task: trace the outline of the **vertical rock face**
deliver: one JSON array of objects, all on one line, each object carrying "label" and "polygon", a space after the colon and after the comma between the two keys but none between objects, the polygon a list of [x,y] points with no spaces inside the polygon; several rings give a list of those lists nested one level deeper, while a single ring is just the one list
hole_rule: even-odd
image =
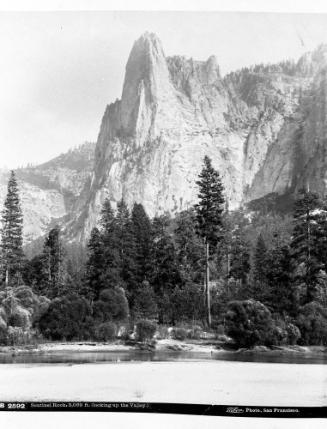
[{"label": "vertical rock face", "polygon": [[[305,54],[298,62],[286,61],[272,65],[257,65],[221,77],[217,59],[212,56],[206,61],[197,61],[180,56],[166,57],[160,42],[154,34],[146,33],[134,44],[127,63],[121,99],[107,106],[103,118],[94,154],[88,155],[76,166],[67,154],[37,168],[32,172],[27,169],[20,171],[20,179],[28,188],[24,192],[25,207],[33,207],[32,200],[44,198],[46,210],[42,230],[53,221],[50,213],[57,213],[56,219],[62,217],[69,239],[86,240],[97,222],[103,201],[107,196],[114,205],[123,197],[130,206],[135,202],[142,203],[150,216],[166,212],[173,214],[194,204],[197,199],[196,179],[201,169],[204,156],[208,155],[221,174],[230,208],[234,208],[272,192],[283,193],[295,192],[299,188],[306,185],[324,195],[327,182],[327,108],[327,47],[323,45],[313,52]],[[33,210],[27,210],[27,218],[32,222]]]},{"label": "vertical rock face", "polygon": [[173,214],[194,204],[197,198],[196,179],[202,166],[203,157],[207,155],[212,158],[214,167],[218,169],[222,177],[230,207],[235,208],[253,199],[259,198],[271,192],[282,193],[296,188],[308,182],[322,193],[325,188],[325,134],[326,78],[326,47],[321,46],[314,53],[306,54],[296,63],[288,61],[268,66],[261,65],[239,71],[222,78],[216,58],[212,56],[206,61],[197,61],[178,56],[166,57],[160,42],[154,34],[145,33],[134,45],[128,60],[121,99],[108,106],[104,115],[96,148],[94,172],[86,208],[80,207],[78,227],[72,227],[71,234],[82,239],[86,238],[97,221],[102,203],[107,196],[115,205],[122,196],[130,206],[136,201],[143,204],[150,216],[168,211]]},{"label": "vertical rock face", "polygon": [[174,212],[184,209],[194,203],[197,193],[194,180],[200,170],[203,157],[207,154],[212,157],[214,164],[226,179],[227,191],[236,205],[241,202],[241,176],[243,153],[244,130],[239,131],[231,128],[231,122],[243,115],[242,106],[234,106],[228,90],[221,79],[216,59],[212,56],[205,62],[198,62],[180,57],[166,58],[159,40],[155,35],[146,33],[134,45],[127,63],[122,99],[107,107],[102,123],[96,149],[95,168],[89,203],[85,219],[85,236],[89,233],[97,218],[101,204],[107,195],[114,204],[122,197],[131,205],[134,201],[141,202],[151,216],[165,211]]}]

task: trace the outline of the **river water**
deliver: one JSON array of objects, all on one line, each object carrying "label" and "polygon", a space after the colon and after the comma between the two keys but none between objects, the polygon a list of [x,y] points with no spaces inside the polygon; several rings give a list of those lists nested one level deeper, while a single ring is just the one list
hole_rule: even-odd
[{"label": "river water", "polygon": [[158,361],[156,362],[199,361],[215,360],[224,361],[257,362],[295,364],[327,364],[327,354],[322,352],[318,353],[286,353],[276,351],[268,352],[252,352],[240,353],[224,351],[218,351],[213,353],[203,352],[156,351],[152,352],[144,351],[130,350],[128,351],[64,351],[38,352],[34,353],[30,352],[14,354],[0,353],[0,364],[68,364],[107,363]]}]

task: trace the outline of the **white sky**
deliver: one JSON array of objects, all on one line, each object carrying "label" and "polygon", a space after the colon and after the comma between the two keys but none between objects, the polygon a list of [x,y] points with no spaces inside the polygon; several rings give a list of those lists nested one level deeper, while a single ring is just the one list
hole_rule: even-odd
[{"label": "white sky", "polygon": [[134,41],[145,31],[154,31],[162,41],[166,55],[183,55],[203,60],[213,54],[217,56],[222,73],[259,62],[273,62],[288,58],[298,58],[303,52],[313,49],[320,43],[327,43],[327,14],[274,14],[193,12],[0,12],[0,167],[6,166],[12,168],[29,163],[41,163],[85,141],[96,141],[105,106],[121,96],[125,65]]}]

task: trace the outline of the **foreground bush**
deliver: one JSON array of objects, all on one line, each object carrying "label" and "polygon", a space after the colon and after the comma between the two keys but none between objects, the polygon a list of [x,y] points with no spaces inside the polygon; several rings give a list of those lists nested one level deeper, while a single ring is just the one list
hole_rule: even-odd
[{"label": "foreground bush", "polygon": [[5,345],[6,343],[7,334],[7,330],[6,315],[3,309],[0,308],[0,345]]},{"label": "foreground bush", "polygon": [[247,300],[245,301],[233,301],[229,303],[225,319],[226,333],[233,338],[238,346],[243,347],[251,347],[257,345],[271,345],[273,342],[273,336],[277,334],[273,332],[275,325],[270,312],[262,303],[252,300]]},{"label": "foreground bush", "polygon": [[183,328],[174,328],[172,332],[173,338],[177,340],[183,341],[187,338],[187,334],[188,334],[187,330]]},{"label": "foreground bush", "polygon": [[286,327],[288,338],[288,344],[293,345],[297,344],[297,343],[301,336],[301,333],[298,327],[295,325],[291,323],[287,323]]},{"label": "foreground bush", "polygon": [[165,325],[159,325],[158,328],[157,338],[160,339],[168,339],[170,337],[170,333],[169,328]]},{"label": "foreground bush", "polygon": [[9,287],[0,291],[0,344],[7,345],[22,345],[34,340],[35,334],[32,328],[33,324],[38,321],[41,316],[46,312],[50,304],[50,300],[43,296],[37,296],[30,287],[22,285],[14,288]]},{"label": "foreground bush", "polygon": [[116,325],[112,322],[106,322],[99,325],[95,328],[95,338],[96,340],[105,342],[114,340],[116,337],[117,329]]},{"label": "foreground bush", "polygon": [[145,342],[153,339],[155,332],[156,334],[157,327],[156,323],[153,322],[148,320],[140,320],[136,325],[136,337],[137,341]]},{"label": "foreground bush", "polygon": [[301,344],[308,345],[327,345],[327,309],[323,307],[317,302],[312,302],[307,304],[300,309],[300,313],[297,319],[296,323],[301,333]]},{"label": "foreground bush", "polygon": [[191,339],[195,339],[196,340],[200,339],[203,334],[203,330],[202,330],[201,326],[195,325],[193,327],[187,331],[187,338]]},{"label": "foreground bush", "polygon": [[89,339],[92,335],[93,321],[91,315],[91,308],[88,302],[82,297],[75,294],[71,294],[53,300],[50,305],[46,313],[39,319],[38,326],[41,333],[47,338],[53,340],[78,340]]},{"label": "foreground bush", "polygon": [[6,342],[8,346],[23,345],[30,344],[33,340],[34,335],[32,331],[30,330],[24,330],[23,328],[19,327],[14,327],[10,326],[7,331],[7,335]]},{"label": "foreground bush", "polygon": [[101,323],[112,321],[122,321],[128,318],[129,312],[128,302],[126,297],[125,292],[122,288],[117,287],[110,289],[105,289],[100,293],[98,301],[94,302],[93,309],[93,313],[94,319]]},{"label": "foreground bush", "polygon": [[27,329],[31,327],[33,323],[39,319],[47,310],[51,301],[43,296],[39,296],[34,293],[30,287],[26,286],[20,286],[13,288],[6,288],[0,292],[0,318],[9,326],[21,327]]}]

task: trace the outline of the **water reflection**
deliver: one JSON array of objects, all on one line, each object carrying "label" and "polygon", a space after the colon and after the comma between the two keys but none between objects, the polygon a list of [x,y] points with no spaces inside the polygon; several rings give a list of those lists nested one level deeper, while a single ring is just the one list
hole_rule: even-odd
[{"label": "water reflection", "polygon": [[306,364],[323,364],[327,363],[327,357],[325,353],[320,353],[316,354],[310,353],[301,353],[285,354],[273,352],[262,352],[264,353],[253,352],[241,353],[218,351],[211,354],[206,352],[190,352],[160,351],[154,352],[131,350],[133,351],[109,351],[105,352],[93,351],[51,351],[51,353],[34,353],[30,352],[11,355],[0,353],[0,364],[69,364],[104,363],[137,362],[153,361],[157,362],[178,361],[200,361],[213,360],[249,362],[283,363]]}]

